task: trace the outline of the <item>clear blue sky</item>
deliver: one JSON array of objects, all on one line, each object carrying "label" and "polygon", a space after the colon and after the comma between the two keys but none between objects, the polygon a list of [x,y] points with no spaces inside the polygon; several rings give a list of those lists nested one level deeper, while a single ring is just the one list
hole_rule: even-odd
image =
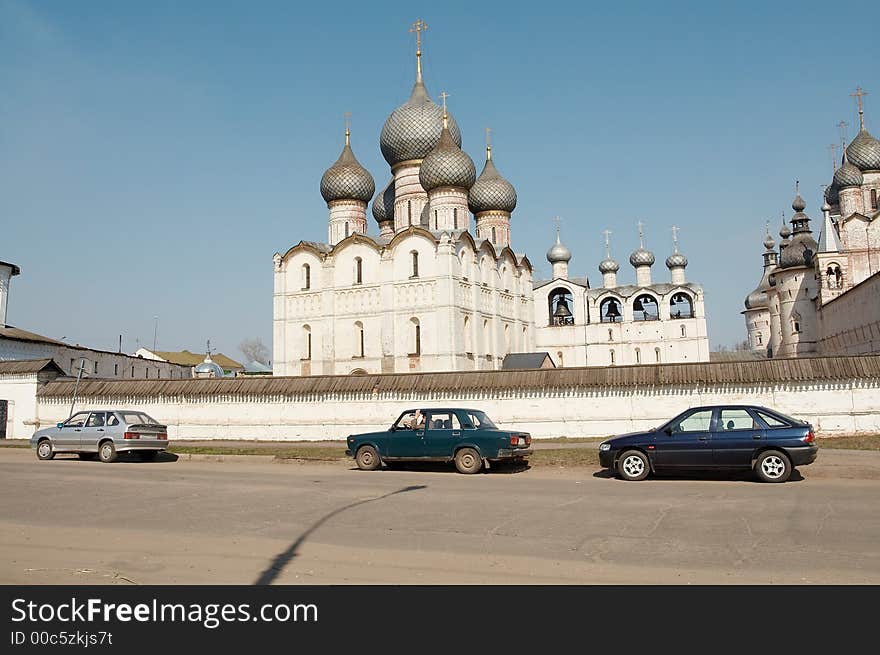
[{"label": "clear blue sky", "polygon": [[880,81],[875,34],[863,17],[877,14],[875,3],[599,3],[440,2],[417,5],[402,2],[91,2],[0,0],[0,259],[20,264],[23,274],[14,279],[7,322],[45,335],[114,350],[122,333],[126,350],[153,343],[154,317],[159,316],[159,349],[200,349],[209,337],[216,348],[235,357],[243,338],[258,337],[272,347],[272,255],[302,240],[327,240],[327,211],[319,192],[319,177],[338,155],[343,141],[343,112],[352,111],[353,148],[382,189],[390,176],[377,143],[386,116],[408,97],[414,77],[414,43],[407,26],[419,16],[429,24],[424,43],[425,81],[435,100],[443,89],[463,131],[464,147],[482,168],[485,126],[492,127],[496,165],[518,190],[519,203],[512,220],[513,249],[527,252],[541,275],[550,272],[544,254],[555,238],[552,216],[561,215],[564,241],[574,253],[571,272],[601,283],[602,230],[609,227],[624,282],[634,279],[627,257],[637,245],[636,221],[646,223],[647,245],[656,252],[655,279],[669,279],[663,261],[672,249],[670,227],[677,223],[690,279],[704,284],[712,347],[743,340],[742,300],[759,281],[764,221],[771,217],[775,236],[799,178],[815,233],[820,229],[821,185],[831,180],[830,144],[839,140],[835,124],[846,119],[853,137],[858,122],[852,92],[858,83],[872,93],[866,99],[868,129],[880,134]]}]

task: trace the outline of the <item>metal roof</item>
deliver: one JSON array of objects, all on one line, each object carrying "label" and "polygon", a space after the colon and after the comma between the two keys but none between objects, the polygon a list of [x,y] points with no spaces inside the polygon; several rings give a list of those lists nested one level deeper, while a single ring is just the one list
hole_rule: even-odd
[{"label": "metal roof", "polygon": [[[823,380],[880,379],[880,355],[826,357],[713,363],[709,362],[632,366],[559,368],[555,369],[379,374],[352,376],[267,377],[259,376],[213,379],[163,380],[87,380],[79,382],[80,397],[155,397],[233,395],[247,396],[266,395],[294,396],[329,393],[370,393],[495,392],[503,390],[530,389],[541,391],[581,388],[624,388],[672,385],[793,383]],[[72,397],[74,381],[55,381],[47,384],[37,393],[44,397]]]},{"label": "metal roof", "polygon": [[502,363],[502,369],[506,370],[519,369],[541,369],[546,360],[550,359],[552,365],[552,360],[548,352],[535,352],[533,353],[511,353],[506,355]]},{"label": "metal roof", "polygon": [[37,373],[48,371],[54,372],[60,375],[65,375],[65,372],[51,359],[45,359],[0,361],[0,375],[7,374],[14,374]]}]

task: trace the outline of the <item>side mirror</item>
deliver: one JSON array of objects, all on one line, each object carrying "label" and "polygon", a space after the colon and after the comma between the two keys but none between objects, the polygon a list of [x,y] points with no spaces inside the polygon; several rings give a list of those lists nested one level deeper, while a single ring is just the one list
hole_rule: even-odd
[{"label": "side mirror", "polygon": [[56,428],[61,429],[62,429],[64,425],[63,422],[60,422],[56,424]]},{"label": "side mirror", "polygon": [[666,435],[670,436],[673,434],[673,430],[671,426],[668,426],[663,430]]}]

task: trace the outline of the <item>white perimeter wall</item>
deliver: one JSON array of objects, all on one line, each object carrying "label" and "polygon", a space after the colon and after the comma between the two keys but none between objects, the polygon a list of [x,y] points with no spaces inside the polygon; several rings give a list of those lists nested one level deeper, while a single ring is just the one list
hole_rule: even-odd
[{"label": "white perimeter wall", "polygon": [[37,415],[37,393],[38,383],[36,374],[24,374],[20,375],[8,375],[0,376],[0,400],[8,400],[6,435],[7,439],[29,438],[37,428],[35,422]]},{"label": "white perimeter wall", "polygon": [[[655,426],[688,407],[706,404],[743,403],[763,405],[811,422],[822,434],[880,433],[880,380],[853,380],[849,381],[741,386],[728,384],[631,388],[583,388],[566,391],[530,391],[521,389],[463,395],[439,394],[420,396],[397,393],[248,398],[224,396],[209,398],[194,397],[162,400],[154,398],[89,398],[77,400],[76,409],[118,407],[142,410],[169,426],[170,439],[226,439],[313,440],[342,439],[350,433],[386,429],[404,408],[462,406],[485,410],[500,427],[528,430],[535,438],[607,436]],[[68,416],[71,398],[41,398],[37,408],[42,428]]]}]

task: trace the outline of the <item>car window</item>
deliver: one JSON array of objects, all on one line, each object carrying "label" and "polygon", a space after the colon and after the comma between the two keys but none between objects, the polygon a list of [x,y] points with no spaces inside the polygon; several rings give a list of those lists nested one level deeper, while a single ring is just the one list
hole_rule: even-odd
[{"label": "car window", "polygon": [[461,425],[457,416],[455,413],[447,410],[440,412],[434,411],[428,412],[426,426],[428,430],[460,429]]},{"label": "car window", "polygon": [[[395,429],[402,430],[414,429],[417,409],[403,414],[394,425]],[[426,412],[421,412],[420,417],[420,424],[415,428],[420,429],[425,428]]]},{"label": "car window", "polygon": [[760,427],[746,409],[741,409],[725,408],[720,411],[719,431],[748,430],[760,429]]},{"label": "car window", "polygon": [[87,412],[81,412],[76,414],[70,418],[64,423],[65,427],[84,427],[87,418],[89,413]]},{"label": "car window", "polygon": [[136,424],[159,424],[147,414],[140,412],[122,412],[122,418],[125,423],[129,425]]},{"label": "car window", "polygon": [[93,412],[90,416],[87,422],[86,427],[103,427],[105,424],[105,412]]},{"label": "car window", "polygon": [[117,426],[120,422],[116,415],[114,413],[110,412],[107,417],[106,424],[108,426]]},{"label": "car window", "polygon": [[768,427],[772,428],[781,427],[790,427],[789,424],[774,416],[768,413],[758,410],[755,411],[761,419],[766,423]]},{"label": "car window", "polygon": [[674,433],[679,432],[698,432],[709,431],[710,428],[713,410],[710,409],[706,410],[701,410],[690,414],[671,426]]},{"label": "car window", "polygon": [[497,427],[485,413],[480,411],[466,411],[466,416],[469,420],[474,428],[479,429],[497,429]]}]

